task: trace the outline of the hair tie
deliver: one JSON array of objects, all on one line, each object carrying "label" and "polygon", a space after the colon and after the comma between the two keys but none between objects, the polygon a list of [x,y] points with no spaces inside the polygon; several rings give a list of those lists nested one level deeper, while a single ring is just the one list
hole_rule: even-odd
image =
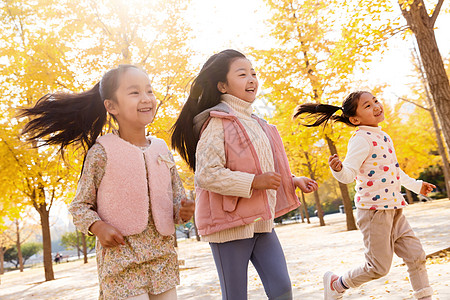
[{"label": "hair tie", "polygon": [[319,108],[321,105],[322,104],[317,104],[315,107],[315,111],[316,113],[319,112]]}]

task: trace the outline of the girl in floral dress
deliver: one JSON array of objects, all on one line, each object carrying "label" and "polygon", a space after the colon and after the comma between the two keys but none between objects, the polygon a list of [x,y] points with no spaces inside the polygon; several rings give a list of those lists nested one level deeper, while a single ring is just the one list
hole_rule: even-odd
[{"label": "girl in floral dress", "polygon": [[[23,110],[23,115],[33,118],[23,129],[29,140],[44,140],[44,144],[57,144],[63,150],[72,143],[81,145],[87,151],[76,195],[69,208],[76,226],[83,233],[97,236],[96,249],[100,292],[99,299],[146,299],[155,300],[176,299],[176,286],[179,282],[177,254],[174,248],[174,224],[189,220],[193,214],[194,204],[186,199],[184,190],[172,156],[164,141],[152,136],[146,136],[146,126],[153,120],[156,109],[156,101],[147,73],[132,65],[122,65],[107,72],[91,90],[76,94],[61,93],[49,94],[41,98],[34,107]],[[98,138],[108,120],[107,113],[117,122],[119,129]]]}]

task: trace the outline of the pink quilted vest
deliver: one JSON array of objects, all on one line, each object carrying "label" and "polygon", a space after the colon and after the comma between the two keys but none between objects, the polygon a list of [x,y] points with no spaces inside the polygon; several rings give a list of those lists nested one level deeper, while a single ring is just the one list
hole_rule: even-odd
[{"label": "pink quilted vest", "polygon": [[[251,223],[260,220],[270,220],[271,216],[266,190],[254,190],[250,198],[222,195],[196,187],[196,196],[195,221],[200,235],[208,235],[223,230]],[[209,119],[202,125],[205,129],[211,117],[221,118],[223,123],[226,161],[226,167],[231,170],[250,173],[258,175],[262,173],[260,163],[255,149],[243,125],[234,114],[220,111],[211,111]],[[266,134],[272,147],[275,171],[282,175],[282,182],[277,191],[275,217],[280,216],[298,207],[300,203],[297,198],[286,154],[279,134],[275,126],[268,124],[260,118],[253,116],[258,122]]]},{"label": "pink quilted vest", "polygon": [[174,218],[172,189],[170,169],[160,157],[166,157],[169,152],[167,145],[162,139],[151,137],[151,145],[144,151],[113,134],[109,134],[99,137],[97,141],[104,147],[107,157],[106,169],[97,192],[97,212],[102,220],[110,224],[116,228],[125,236],[141,233],[146,229],[149,218],[149,192],[150,190],[151,211],[154,223],[159,233],[163,235],[170,235],[174,233]]}]

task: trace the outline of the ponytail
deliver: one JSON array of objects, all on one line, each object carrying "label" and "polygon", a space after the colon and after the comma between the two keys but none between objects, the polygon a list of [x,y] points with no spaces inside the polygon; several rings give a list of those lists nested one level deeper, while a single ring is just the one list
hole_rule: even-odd
[{"label": "ponytail", "polygon": [[34,107],[21,109],[20,117],[32,117],[33,119],[27,123],[22,132],[22,136],[26,134],[28,142],[40,140],[44,142],[38,146],[47,145],[59,145],[61,151],[73,144],[80,144],[85,152],[92,146],[102,131],[107,119],[107,113],[100,95],[99,86],[99,82],[91,89],[81,93],[60,93],[48,94],[39,99]]},{"label": "ponytail", "polygon": [[51,145],[59,145],[61,153],[69,146],[73,144],[81,146],[85,154],[95,144],[97,137],[101,134],[104,127],[108,121],[106,109],[103,102],[106,99],[117,101],[115,94],[119,84],[120,77],[128,68],[138,68],[132,65],[119,65],[117,68],[109,70],[95,86],[89,90],[79,93],[58,93],[48,94],[39,99],[34,107],[20,109],[19,117],[30,117],[31,119],[25,126],[21,135],[27,135],[27,142],[37,141],[42,142],[36,146]]},{"label": "ponytail", "polygon": [[340,107],[331,105],[324,104],[310,103],[307,103],[297,106],[294,113],[294,118],[296,118],[303,114],[308,114],[307,117],[315,118],[315,122],[311,124],[304,124],[304,126],[311,127],[319,126],[324,123],[327,124],[328,120],[333,118],[334,113],[341,109]]},{"label": "ponytail", "polygon": [[[314,103],[308,103],[302,104],[296,107],[294,113],[294,118],[297,118],[306,113],[306,118],[310,118],[315,119],[314,123],[310,124],[303,124],[304,126],[311,127],[319,126],[323,124],[325,127],[327,123],[330,119],[334,122],[341,122],[353,127],[357,125],[352,124],[349,118],[355,116],[359,98],[364,93],[368,93],[365,91],[359,91],[353,92],[347,96],[343,103],[342,107],[333,105]],[[340,110],[342,110],[342,114],[338,115],[334,114]]]},{"label": "ponytail", "polygon": [[171,129],[172,132],[171,139],[172,148],[176,150],[193,171],[195,169],[195,165],[196,161],[195,158],[196,149],[199,138],[194,132],[194,128],[193,119],[197,115],[198,109],[197,99],[189,96],[181,111],[179,116],[175,122]]},{"label": "ponytail", "polygon": [[193,124],[193,120],[196,115],[220,103],[221,93],[216,86],[220,82],[226,82],[226,78],[230,65],[234,59],[241,58],[246,58],[243,54],[235,50],[228,49],[214,55],[209,58],[191,85],[189,96],[171,130],[172,131],[171,142],[172,146],[188,164],[191,169],[195,172],[195,157],[197,144],[199,140],[199,136],[194,132]]}]

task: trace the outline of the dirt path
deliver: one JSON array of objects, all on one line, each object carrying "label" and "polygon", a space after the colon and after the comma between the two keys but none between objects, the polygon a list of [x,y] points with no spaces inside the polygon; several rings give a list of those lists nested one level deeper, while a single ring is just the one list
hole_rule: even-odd
[{"label": "dirt path", "polygon": [[[294,299],[309,300],[323,299],[322,276],[325,271],[330,270],[340,273],[363,262],[363,245],[361,233],[357,231],[345,232],[345,214],[335,214],[325,216],[326,227],[319,227],[317,219],[313,218],[311,224],[296,223],[277,227],[276,230],[285,252],[294,292]],[[23,272],[9,272],[1,276],[0,299],[81,299],[86,300],[98,298],[98,292],[95,260],[91,258],[89,263],[85,265],[80,261],[54,265],[56,281],[44,282],[43,268],[28,269]],[[220,299],[220,288],[215,267],[208,244],[191,240],[179,242],[179,258],[185,262],[181,269],[181,284],[178,288],[179,299],[207,300]],[[439,200],[428,203],[420,203],[409,206],[405,211],[406,216],[422,242],[427,254],[450,247],[450,233],[449,229],[450,211],[450,200]],[[373,281],[353,290],[348,291],[344,299],[412,299],[412,292],[405,267],[399,257],[395,257],[391,271],[386,277]],[[427,267],[432,287],[435,291],[433,300],[450,300],[450,257],[444,257],[439,259],[428,259]],[[248,286],[250,300],[266,299],[262,285],[254,268],[250,264]]]}]

